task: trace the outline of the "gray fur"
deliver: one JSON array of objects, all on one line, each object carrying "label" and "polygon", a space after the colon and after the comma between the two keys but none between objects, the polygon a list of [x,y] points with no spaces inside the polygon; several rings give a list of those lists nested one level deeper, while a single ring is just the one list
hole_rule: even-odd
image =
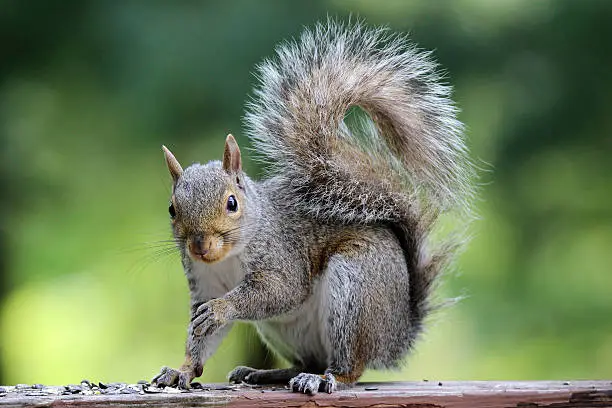
[{"label": "gray fur", "polygon": [[[403,36],[357,24],[345,26],[331,21],[303,34],[299,41],[279,46],[276,59],[265,61],[259,68],[260,83],[245,119],[259,156],[271,165],[266,180],[255,182],[240,170],[224,170],[218,162],[188,167],[176,181],[174,192],[178,216],[173,225],[190,287],[193,307],[187,347],[192,378],[198,375],[220,331],[235,320],[253,321],[265,343],[295,366],[290,370],[268,372],[239,366],[229,378],[254,382],[284,378],[303,369],[291,382],[291,389],[302,392],[333,391],[337,382],[355,382],[366,368],[396,367],[411,348],[430,309],[430,289],[456,249],[453,242],[431,250],[428,239],[439,213],[452,209],[469,212],[472,172],[449,87],[442,84],[428,53],[419,51]],[[227,189],[235,189],[242,212],[227,257],[220,263],[204,266],[189,255],[187,245],[191,236],[213,230],[213,224],[224,217],[223,203]],[[372,118],[354,134],[342,122],[350,106],[361,106]],[[215,333],[210,336],[196,335],[203,330]]]}]

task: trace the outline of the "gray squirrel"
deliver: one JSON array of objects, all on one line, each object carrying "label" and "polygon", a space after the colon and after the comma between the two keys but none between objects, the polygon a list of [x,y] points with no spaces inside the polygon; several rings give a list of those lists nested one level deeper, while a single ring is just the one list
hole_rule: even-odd
[{"label": "gray squirrel", "polygon": [[[304,31],[299,39],[278,46],[275,58],[264,61],[258,68],[259,83],[245,115],[247,132],[258,155],[269,165],[265,180],[253,181],[242,170],[240,149],[232,135],[227,136],[223,160],[189,166],[184,170],[168,148],[162,147],[174,183],[169,214],[190,290],[191,310],[185,361],[179,369],[163,367],[152,383],[189,389],[191,381],[202,374],[204,364],[236,320],[252,322],[265,343],[291,364],[291,368],[267,370],[238,366],[228,375],[230,382],[256,384],[289,383],[290,390],[312,394],[354,384],[367,368],[397,368],[422,330],[423,320],[431,309],[430,293],[437,278],[456,252],[458,240],[451,236],[446,242],[432,246],[430,236],[441,213],[456,211],[468,214],[473,188],[473,173],[456,107],[450,98],[451,88],[441,82],[441,76],[429,53],[417,49],[404,35],[358,23],[325,22]],[[370,116],[357,130],[349,129],[344,120],[349,108],[359,107]]]}]

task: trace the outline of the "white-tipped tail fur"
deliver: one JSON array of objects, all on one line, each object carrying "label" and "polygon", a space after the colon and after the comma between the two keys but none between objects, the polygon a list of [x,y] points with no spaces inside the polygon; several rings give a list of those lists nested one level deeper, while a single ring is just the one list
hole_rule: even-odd
[{"label": "white-tipped tail fur", "polygon": [[[298,41],[282,44],[276,51],[276,58],[264,61],[259,67],[258,75],[260,82],[245,118],[247,129],[261,158],[271,164],[271,174],[285,179],[284,187],[296,204],[315,216],[349,222],[371,222],[393,220],[406,213],[402,209],[415,203],[414,198],[425,199],[427,208],[438,210],[466,207],[472,192],[472,168],[467,157],[462,125],[456,118],[457,110],[449,97],[452,88],[441,83],[436,67],[428,52],[418,50],[405,35],[395,34],[384,28],[370,29],[359,23],[346,25],[329,21],[304,32]],[[342,125],[347,109],[356,105],[368,113],[375,125],[372,132],[351,133]],[[363,149],[364,141],[368,142],[369,149]]]}]

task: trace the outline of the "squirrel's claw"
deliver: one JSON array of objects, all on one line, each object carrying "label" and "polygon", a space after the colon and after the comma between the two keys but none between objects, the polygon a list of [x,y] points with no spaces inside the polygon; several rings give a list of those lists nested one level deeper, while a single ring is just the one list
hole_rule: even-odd
[{"label": "squirrel's claw", "polygon": [[322,381],[322,379],[319,375],[307,373],[301,373],[295,377],[290,380],[289,384],[289,388],[294,392],[298,392],[307,394],[311,395],[315,395],[319,391],[319,387]]},{"label": "squirrel's claw", "polygon": [[215,299],[197,307],[196,311],[192,314],[191,331],[195,336],[208,336],[212,334],[227,322],[220,312],[226,309],[226,301],[222,299]]},{"label": "squirrel's claw", "polygon": [[337,382],[333,374],[332,374],[328,372],[324,376],[324,382],[322,386],[323,391],[329,394],[333,393],[337,388]]},{"label": "squirrel's claw", "polygon": [[190,383],[191,385],[191,382],[194,377],[193,373],[185,372],[180,372],[178,378],[178,388],[187,390],[191,388]]},{"label": "squirrel's claw", "polygon": [[219,325],[215,321],[214,313],[208,304],[203,304],[197,311],[192,322],[192,331],[194,335],[199,336],[207,336],[211,334]]},{"label": "squirrel's claw", "polygon": [[168,386],[173,386],[177,383],[179,371],[166,366],[161,368],[161,369],[159,374],[152,379],[151,383],[161,388]]}]

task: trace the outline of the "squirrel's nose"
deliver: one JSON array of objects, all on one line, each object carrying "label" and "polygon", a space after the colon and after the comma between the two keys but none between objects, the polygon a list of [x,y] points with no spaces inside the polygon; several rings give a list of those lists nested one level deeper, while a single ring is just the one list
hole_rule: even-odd
[{"label": "squirrel's nose", "polygon": [[206,255],[209,251],[212,244],[210,240],[205,240],[202,235],[197,235],[192,238],[190,248],[191,252],[195,255],[200,256]]}]

